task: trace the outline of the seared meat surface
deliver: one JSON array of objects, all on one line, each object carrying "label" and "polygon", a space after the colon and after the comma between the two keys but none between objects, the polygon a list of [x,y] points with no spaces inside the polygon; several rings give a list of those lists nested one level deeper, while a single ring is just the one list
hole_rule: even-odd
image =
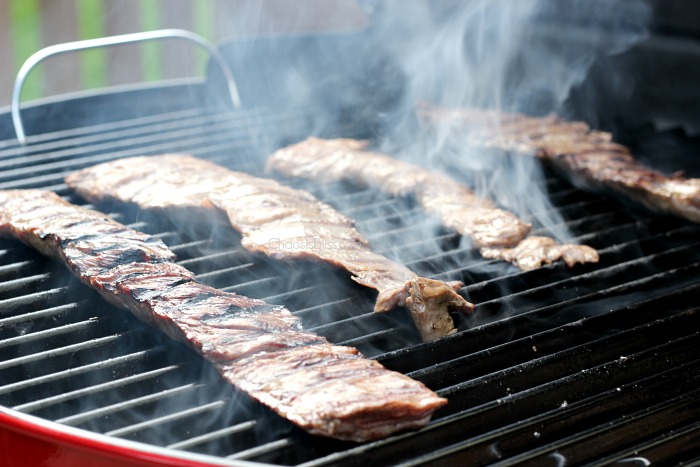
[{"label": "seared meat surface", "polygon": [[544,160],[586,187],[601,191],[612,191],[623,197],[657,212],[668,213],[683,217],[695,222],[700,222],[700,179],[687,178],[680,174],[668,176],[644,165],[634,158],[627,147],[613,142],[611,133],[592,130],[586,123],[565,121],[554,115],[543,117],[531,117],[523,114],[474,109],[443,109],[424,106],[418,109],[419,117],[433,125],[455,125],[465,137],[468,144],[516,152],[532,154]]},{"label": "seared meat surface", "polygon": [[572,252],[578,250],[578,254],[570,254],[565,262],[570,266],[578,262],[598,262],[597,252],[588,246],[578,245],[560,245],[550,239],[552,248],[544,248],[530,253],[540,255],[525,261],[517,261],[514,256],[506,254],[493,254],[499,249],[515,248],[528,234],[531,226],[509,212],[495,207],[490,201],[478,197],[467,188],[449,177],[385,155],[366,150],[367,142],[349,139],[326,140],[312,137],[304,141],[278,150],[268,160],[268,168],[289,176],[311,179],[320,181],[343,180],[375,187],[394,196],[413,195],[426,213],[438,215],[444,225],[470,238],[484,256],[509,261],[523,269],[528,269],[559,260],[564,251]]},{"label": "seared meat surface", "polygon": [[272,306],[262,301],[222,291],[196,282],[193,273],[173,262],[175,257],[160,240],[130,229],[97,212],[70,204],[52,192],[36,190],[0,191],[0,234],[13,237],[64,263],[72,273],[111,302],[131,310],[137,316],[175,339],[188,344],[213,364],[227,381],[299,426],[314,434],[356,441],[377,439],[398,431],[425,425],[434,411],[447,402],[422,384],[402,374],[388,370],[377,362],[363,358],[356,349],[333,345],[320,336],[304,331],[298,318],[282,306]]},{"label": "seared meat surface", "polygon": [[536,269],[544,264],[550,264],[561,259],[569,267],[579,263],[598,262],[598,256],[594,249],[578,245],[566,244],[559,244],[551,238],[542,236],[531,236],[524,239],[513,248],[496,248],[486,247],[481,250],[482,255],[487,258],[499,259],[513,263],[521,269],[526,270]]},{"label": "seared meat surface", "polygon": [[[423,278],[417,282],[417,275],[406,267],[372,251],[366,238],[355,229],[353,221],[307,192],[290,188],[272,180],[232,171],[207,161],[185,155],[165,155],[122,159],[88,168],[68,176],[66,182],[83,197],[93,202],[110,201],[134,204],[143,209],[183,210],[194,213],[214,224],[227,222],[242,235],[241,243],[246,249],[280,259],[310,259],[325,262],[349,271],[354,281],[379,291],[375,307],[376,312],[388,311],[399,305],[407,305],[423,339],[432,340],[456,331],[449,311],[472,311],[474,306],[455,292],[463,286],[461,282],[446,283]],[[412,306],[419,301],[407,299],[432,294],[434,290],[440,290],[440,296],[421,301],[421,306]],[[423,292],[424,287],[432,287],[429,294]]]}]

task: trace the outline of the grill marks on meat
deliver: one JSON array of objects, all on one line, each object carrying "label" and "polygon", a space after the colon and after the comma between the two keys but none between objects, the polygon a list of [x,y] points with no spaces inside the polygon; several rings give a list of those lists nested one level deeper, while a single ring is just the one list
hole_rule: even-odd
[{"label": "grill marks on meat", "polygon": [[366,150],[367,142],[350,139],[325,140],[313,137],[277,151],[268,159],[268,167],[285,175],[323,181],[347,180],[358,184],[376,187],[387,193],[397,196],[413,195],[426,213],[437,214],[445,226],[471,238],[475,245],[486,258],[496,258],[511,262],[523,270],[531,269],[563,259],[568,266],[580,263],[599,261],[597,252],[588,246],[578,245],[560,245],[550,238],[536,249],[529,248],[527,255],[513,253],[530,231],[530,226],[511,213],[495,207],[490,201],[478,197],[464,186],[449,177],[385,155]]},{"label": "grill marks on meat", "polygon": [[532,154],[546,161],[575,180],[584,182],[584,186],[600,190],[611,190],[654,211],[673,214],[700,223],[700,179],[688,179],[679,174],[667,176],[646,166],[634,159],[628,148],[614,142],[610,133],[592,130],[586,123],[564,121],[554,115],[543,117],[532,117],[516,113],[506,113],[491,110],[461,109],[450,110],[423,106],[418,109],[419,116],[432,124],[445,124],[456,125],[463,129],[468,143],[476,146]]},{"label": "grill marks on meat", "polygon": [[447,402],[422,384],[363,357],[353,348],[331,345],[323,337],[303,331],[299,320],[285,308],[212,288],[196,282],[193,273],[173,262],[174,256],[160,240],[130,229],[98,213],[68,203],[54,193],[36,190],[0,191],[0,234],[17,238],[53,258],[64,262],[72,273],[111,302],[131,310],[137,316],[175,339],[190,345],[214,365],[226,380],[286,418],[314,434],[356,441],[373,440],[401,430],[425,425],[434,411]]},{"label": "grill marks on meat", "polygon": [[470,190],[446,176],[425,170],[418,166],[365,150],[368,142],[351,139],[325,140],[312,137],[300,143],[278,150],[268,160],[267,167],[285,175],[321,181],[332,181],[347,180],[363,185],[373,186],[395,196],[414,195],[425,210],[438,213],[446,225],[465,235],[470,235],[478,247],[516,244],[530,231],[530,225],[521,221],[509,212],[495,208],[489,201],[477,197]]},{"label": "grill marks on meat", "polygon": [[0,218],[2,229],[21,239],[44,254],[58,260],[65,262],[71,270],[83,280],[105,272],[118,265],[131,263],[136,261],[151,262],[171,261],[176,257],[160,240],[127,228],[100,213],[93,211],[80,212],[68,203],[55,202],[53,194],[37,191],[15,191],[5,193],[2,198],[3,208]]},{"label": "grill marks on meat", "polygon": [[[230,223],[242,236],[242,244],[246,249],[280,259],[311,259],[326,262],[351,272],[356,282],[379,291],[374,311],[385,312],[399,305],[407,305],[424,340],[432,340],[456,331],[449,311],[472,311],[474,306],[455,292],[462,286],[461,282],[444,282],[418,277],[411,270],[372,251],[366,238],[355,229],[353,221],[307,192],[290,188],[275,181],[232,171],[207,161],[184,155],[164,155],[123,159],[88,168],[67,177],[66,182],[83,197],[94,202],[111,201],[134,204],[144,209],[184,209],[189,212],[197,212],[206,218]],[[411,306],[420,301],[421,306]]]},{"label": "grill marks on meat", "polygon": [[[244,381],[242,388],[249,391],[257,391],[264,395],[264,403],[306,426],[332,430],[339,438],[354,439],[358,430],[370,439],[385,437],[395,430],[393,424],[399,424],[406,428],[417,428],[427,423],[435,407],[429,398],[416,396],[415,392],[406,381],[390,377],[391,373],[375,361],[359,358],[356,350],[348,347],[321,345],[311,345],[284,352],[260,354],[250,359],[244,359],[223,373]],[[408,422],[404,414],[407,407],[411,408],[412,421]],[[354,419],[352,425],[344,422],[345,417]],[[336,422],[329,422],[332,414]]]},{"label": "grill marks on meat", "polygon": [[597,252],[589,247],[570,244],[559,244],[551,238],[542,236],[531,236],[524,239],[513,248],[496,248],[486,247],[481,249],[481,253],[485,258],[499,259],[513,263],[521,269],[526,270],[536,269],[544,263],[549,264],[561,259],[569,267],[579,264],[595,262],[599,260]]}]

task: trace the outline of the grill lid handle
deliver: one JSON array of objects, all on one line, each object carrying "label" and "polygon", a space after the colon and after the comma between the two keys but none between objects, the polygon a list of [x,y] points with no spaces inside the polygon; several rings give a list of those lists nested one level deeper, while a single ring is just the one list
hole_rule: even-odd
[{"label": "grill lid handle", "polygon": [[88,49],[153,40],[177,38],[189,40],[207,51],[221,69],[227,82],[231,102],[235,108],[240,107],[240,100],[233,74],[227,63],[214,44],[198,34],[182,29],[164,29],[106,37],[65,43],[53,45],[39,50],[27,59],[20,69],[15,80],[11,100],[11,114],[18,142],[22,145],[26,145],[26,137],[20,114],[20,94],[25,81],[31,69],[45,59],[51,56]]}]

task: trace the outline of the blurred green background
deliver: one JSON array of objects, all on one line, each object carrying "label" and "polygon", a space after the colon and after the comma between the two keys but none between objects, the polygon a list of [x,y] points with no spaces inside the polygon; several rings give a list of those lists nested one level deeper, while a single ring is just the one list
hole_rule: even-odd
[{"label": "blurred green background", "polygon": [[[216,44],[236,39],[240,37],[308,32],[352,30],[366,26],[367,19],[355,0],[0,0],[0,107],[9,105],[12,88],[17,71],[28,57],[42,48],[59,43],[165,28],[181,28],[197,33]],[[207,53],[183,40],[167,40],[89,50],[48,58],[31,72],[23,88],[21,100],[26,101],[43,97],[101,87],[204,75]]]},{"label": "blurred green background", "polygon": [[[0,101],[0,105],[7,105],[16,73],[30,55],[42,48],[52,44],[171,27],[186,28],[216,42],[215,6],[216,0],[0,0]],[[192,47],[183,43],[151,41],[141,45],[123,46],[125,50],[95,49],[48,60],[30,73],[21,96],[23,101],[57,93],[131,82],[150,81],[171,77],[200,75],[207,55],[203,52]],[[174,46],[180,47],[182,53],[168,51]],[[182,70],[186,64],[191,70]]]}]

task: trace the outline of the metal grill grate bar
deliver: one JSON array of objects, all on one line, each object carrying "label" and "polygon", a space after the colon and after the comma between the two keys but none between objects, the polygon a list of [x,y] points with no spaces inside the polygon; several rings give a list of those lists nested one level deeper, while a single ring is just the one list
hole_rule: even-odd
[{"label": "metal grill grate bar", "polygon": [[164,347],[159,347],[152,349],[131,353],[126,355],[112,358],[102,361],[61,371],[34,378],[30,378],[25,380],[0,386],[0,394],[5,394],[15,391],[28,388],[35,385],[52,382],[82,374],[98,369],[102,369],[130,362],[134,362],[144,358],[150,354],[163,351]]},{"label": "metal grill grate bar", "polygon": [[[390,367],[423,381],[451,400],[427,428],[356,447],[303,435],[287,427],[269,431],[266,424],[276,418],[239,395],[187,349],[144,327],[125,312],[118,312],[91,295],[76,280],[66,281],[57,269],[10,242],[2,245],[0,346],[9,350],[0,370],[10,376],[0,392],[12,407],[107,434],[174,448],[275,464],[326,465],[450,463],[462,460],[499,462],[492,449],[495,445],[513,459],[553,459],[551,454],[586,447],[593,454],[600,438],[614,432],[622,452],[662,452],[676,446],[685,449],[698,435],[697,423],[687,416],[674,425],[668,414],[693,413],[700,363],[692,350],[698,345],[696,302],[700,264],[698,227],[674,220],[631,217],[625,209],[597,196],[585,195],[546,172],[546,188],[564,227],[572,231],[575,238],[601,250],[601,264],[566,269],[561,263],[526,273],[496,261],[486,261],[455,234],[438,228],[410,199],[396,199],[370,189],[341,184],[322,186],[288,179],[283,182],[311,191],[354,218],[378,251],[398,258],[422,276],[465,280],[464,293],[478,305],[476,314],[460,321],[461,333],[423,345],[406,328],[407,312],[401,310],[381,316],[372,313],[374,293],[354,285],[345,274],[307,263],[281,265],[243,250],[234,238],[227,244],[218,237],[180,232],[165,219],[116,209],[113,217],[164,240],[179,255],[179,263],[193,270],[207,284],[287,306],[304,320],[305,326],[339,344],[352,345]],[[63,175],[87,165],[126,156],[167,152],[189,152],[239,170],[260,174],[260,148],[273,149],[284,138],[268,132],[265,127],[288,126],[293,140],[303,138],[308,118],[306,112],[274,113],[257,111],[218,113],[186,111],[32,137],[33,145],[23,150],[11,142],[0,142],[0,187],[50,187],[73,201],[81,202],[62,182]],[[30,372],[43,358],[58,363],[48,374]],[[631,439],[629,433],[656,425],[647,435],[650,445]],[[350,136],[358,128],[336,127],[337,134]],[[602,446],[596,454],[601,459],[614,459]],[[318,280],[335,274],[338,286]],[[634,414],[628,421],[617,421],[625,413]],[[293,275],[289,288],[283,283],[286,275]],[[547,233],[538,224],[533,233]]]},{"label": "metal grill grate bar", "polygon": [[[0,150],[0,169],[6,169],[7,174],[14,170],[19,170],[23,173],[22,169],[10,169],[16,165],[37,166],[43,170],[50,167],[55,167],[52,162],[73,158],[78,154],[83,154],[89,151],[112,152],[121,147],[132,147],[134,143],[145,144],[164,139],[200,136],[203,130],[209,132],[223,134],[228,130],[243,129],[247,127],[247,122],[234,118],[229,114],[221,114],[184,115],[179,118],[168,118],[152,119],[148,125],[130,125],[124,128],[117,125],[112,128],[97,132],[83,133],[87,136],[57,140],[44,144],[31,144],[25,147],[4,150]],[[269,123],[274,123],[300,117],[298,113],[277,113]]]},{"label": "metal grill grate bar", "polygon": [[50,273],[42,273],[19,278],[10,280],[3,281],[0,285],[0,294],[4,294],[19,289],[25,290],[30,287],[36,286],[36,283],[44,281],[50,277]]},{"label": "metal grill grate bar", "polygon": [[[129,435],[147,429],[152,429],[161,424],[180,420],[191,416],[198,415],[211,411],[220,409],[225,405],[226,401],[219,400],[182,411],[151,419],[143,422],[107,432],[104,434],[111,436],[122,436]],[[184,445],[178,447],[177,445],[171,445],[170,448],[179,449],[188,447]],[[250,426],[254,426],[254,422],[249,422]]]},{"label": "metal grill grate bar", "polygon": [[70,400],[91,395],[101,391],[105,391],[125,386],[136,382],[149,380],[178,369],[180,365],[172,365],[170,366],[140,373],[104,383],[90,386],[73,391],[62,393],[54,396],[36,400],[28,403],[17,405],[12,408],[26,413],[30,413],[53,405],[63,403]]},{"label": "metal grill grate bar", "polygon": [[[158,133],[148,136],[136,137],[116,142],[101,143],[65,150],[66,160],[50,163],[33,165],[28,167],[9,170],[0,173],[0,188],[9,189],[53,184],[60,185],[64,177],[73,170],[118,158],[148,154],[175,152],[188,152],[200,155],[222,152],[229,155],[234,154],[237,148],[244,151],[249,150],[250,144],[246,145],[252,135],[238,124],[231,128],[225,121],[225,125],[215,126],[204,125],[164,134]],[[300,124],[293,114],[280,116],[278,124],[284,121],[290,123]],[[239,139],[238,144],[232,144],[232,139]],[[215,156],[209,159],[216,160]]]},{"label": "metal grill grate bar", "polygon": [[144,138],[151,137],[156,133],[162,133],[188,131],[195,127],[214,124],[220,124],[229,119],[225,114],[212,114],[212,115],[192,117],[188,119],[160,119],[149,126],[130,126],[124,129],[115,128],[107,132],[90,132],[81,137],[56,140],[41,144],[33,144],[23,147],[0,150],[0,169],[11,169],[15,167],[49,164],[73,156],[77,148],[110,148],[106,144],[114,144],[119,142],[132,141],[136,138]]},{"label": "metal grill grate bar", "polygon": [[27,321],[33,321],[38,319],[56,315],[78,308],[81,303],[83,304],[86,302],[81,302],[77,303],[71,303],[37,311],[24,313],[22,314],[0,319],[0,330],[2,327],[15,325],[15,324]]},{"label": "metal grill grate bar", "polygon": [[[698,336],[692,335],[661,344],[651,350],[613,357],[596,356],[590,359],[584,359],[583,352],[590,352],[591,345],[578,346],[577,350],[569,349],[558,355],[551,355],[535,359],[521,366],[512,367],[482,376],[478,380],[469,380],[462,383],[458,383],[439,391],[440,394],[455,401],[449,408],[451,413],[473,410],[472,407],[477,406],[479,411],[484,408],[478,404],[488,404],[493,408],[503,403],[503,399],[529,389],[528,397],[548,390],[546,404],[570,404],[572,400],[555,393],[550,381],[562,380],[572,386],[564,389],[564,395],[575,388],[577,399],[589,391],[595,392],[619,386],[627,378],[634,380],[642,378],[648,374],[645,369],[653,368],[657,372],[686,363],[690,357],[689,352],[680,350],[686,345],[696,343]],[[595,386],[583,384],[585,380],[600,374],[611,374],[608,380],[596,379]],[[594,342],[594,344],[615,343],[615,338],[605,338]],[[662,363],[653,360],[662,353],[668,360]],[[489,394],[484,392],[486,387],[497,389]],[[628,352],[632,344],[622,341],[629,347],[619,352]],[[503,395],[500,399],[492,400],[499,393]],[[550,369],[545,367],[550,364],[554,367]],[[678,355],[673,355],[672,351],[678,351]],[[520,411],[524,414],[528,409]],[[573,385],[578,382],[581,386]]]},{"label": "metal grill grate bar", "polygon": [[[671,430],[652,439],[647,439],[640,443],[610,456],[597,459],[595,463],[604,464],[637,462],[649,465],[653,465],[663,462],[682,464],[686,459],[691,460],[686,465],[697,463],[700,457],[698,446],[700,446],[700,422]],[[690,453],[690,456],[684,456],[679,453]]]},{"label": "metal grill grate bar", "polygon": [[[436,345],[421,344],[409,350],[397,350],[380,355],[378,359],[387,366],[401,372],[421,376],[417,371],[432,368],[437,375],[441,364],[469,370],[471,366],[467,359],[472,359],[479,363],[484,358],[474,358],[480,352],[484,352],[483,357],[494,355],[494,349],[501,344],[504,355],[508,356],[506,366],[512,366],[530,358],[541,356],[542,348],[537,348],[538,342],[533,342],[533,336],[539,332],[540,337],[551,346],[556,343],[563,349],[568,348],[569,339],[580,339],[580,336],[598,336],[610,329],[623,329],[625,324],[645,323],[667,303],[678,303],[677,307],[682,308],[686,297],[693,296],[700,291],[700,284],[694,283],[665,293],[646,297],[634,303],[616,307],[607,313],[583,313],[584,316],[575,315],[573,321],[561,323],[563,310],[569,308],[569,304],[554,304],[541,308],[548,313],[531,316],[534,312],[515,315],[509,318],[486,323],[453,336],[448,336]],[[664,307],[670,314],[674,308],[668,306]],[[522,344],[520,348],[516,347],[518,338]],[[431,352],[425,350],[429,347]]]},{"label": "metal grill grate bar", "polygon": [[[83,330],[88,327],[94,325],[96,318],[59,326],[49,329],[35,332],[7,339],[0,341],[0,348],[16,345],[23,345],[33,341],[66,334]],[[0,394],[2,391],[0,388]]]},{"label": "metal grill grate bar", "polygon": [[498,445],[502,446],[501,455],[511,454],[525,450],[534,443],[541,445],[549,440],[559,438],[565,433],[575,432],[581,424],[591,424],[587,421],[596,417],[599,421],[614,419],[621,413],[629,413],[630,409],[638,404],[638,400],[649,397],[656,392],[664,390],[663,386],[667,381],[678,381],[678,373],[687,377],[699,368],[697,360],[691,367],[683,368],[681,372],[663,372],[663,378],[659,375],[624,385],[582,400],[512,424],[505,428],[501,428],[470,438],[468,442],[459,443],[420,457],[421,461],[442,459],[454,456],[473,458],[475,465],[499,460],[488,444],[497,439],[504,440]]},{"label": "metal grill grate bar", "polygon": [[[540,465],[545,460],[545,456],[557,458],[568,463],[578,463],[592,460],[603,454],[607,454],[614,450],[620,443],[628,443],[672,428],[682,423],[696,420],[700,413],[695,403],[687,400],[698,396],[699,390],[636,413],[606,425],[581,432],[576,435],[551,444],[542,449],[512,457],[509,462],[523,462],[523,465]],[[630,430],[631,425],[636,428]],[[576,444],[575,448],[570,446]]]},{"label": "metal grill grate bar", "polygon": [[156,393],[130,399],[130,400],[117,403],[76,414],[71,416],[58,419],[57,422],[72,426],[81,424],[96,418],[106,417],[115,412],[126,410],[137,406],[162,400],[186,392],[192,391],[202,386],[199,384],[192,383],[181,386],[161,391]]},{"label": "metal grill grate bar", "polygon": [[168,446],[169,448],[180,449],[189,448],[215,439],[229,436],[233,434],[252,429],[255,425],[255,421],[251,421],[228,427],[209,433],[172,444]]},{"label": "metal grill grate bar", "polygon": [[293,441],[287,437],[283,439],[268,443],[262,445],[254,448],[244,450],[226,457],[228,459],[241,460],[252,459],[262,454],[267,454],[275,450],[289,447],[293,445]]},{"label": "metal grill grate bar", "polygon": [[[458,459],[469,458],[473,465],[490,464],[499,460],[499,452],[492,449],[494,442],[502,443],[503,455],[511,460],[513,453],[504,450],[509,447],[507,433],[520,428],[529,438],[523,445],[525,449],[538,442],[537,431],[543,443],[548,430],[553,437],[566,436],[561,424],[571,423],[577,433],[576,424],[585,423],[589,416],[594,419],[607,411],[614,421],[634,403],[644,403],[644,393],[655,394],[654,386],[692,396],[697,386],[697,359],[687,366],[681,357],[675,359],[679,366],[665,366],[654,357],[662,349],[661,355],[673,355],[673,351],[685,344],[680,340],[671,345],[663,345],[659,348],[629,356],[624,360],[615,360],[597,367],[596,371],[611,376],[606,382],[604,378],[595,379],[591,371],[577,372],[566,378],[559,379],[480,404],[475,400],[470,407],[459,413],[436,420],[426,429],[423,437],[412,432],[397,438],[378,442],[369,450],[362,448],[332,455],[303,465],[349,465],[361,458],[366,463],[391,463],[398,466],[403,458],[407,465],[418,465],[439,458],[444,462],[455,462],[449,456],[458,453]],[[489,380],[483,380],[484,392],[504,388]],[[598,429],[611,426],[605,418]],[[675,386],[668,386],[674,381],[683,382]],[[595,383],[593,387],[586,383],[593,379]],[[655,370],[659,367],[664,368],[660,371],[644,371],[649,369]],[[462,440],[452,445],[451,440]],[[620,401],[620,395],[626,396]]]},{"label": "metal grill grate bar", "polygon": [[72,353],[78,350],[83,350],[109,344],[124,336],[124,334],[113,335],[65,346],[52,349],[0,362],[0,370],[15,366],[34,362],[56,356]]},{"label": "metal grill grate bar", "polygon": [[[33,147],[46,142],[51,142],[55,145],[68,138],[75,138],[81,136],[104,133],[109,131],[132,127],[145,126],[173,119],[183,119],[194,118],[202,113],[200,109],[189,109],[188,110],[143,117],[137,117],[130,119],[107,123],[98,124],[87,126],[81,126],[71,129],[32,135],[27,137],[27,147]],[[16,139],[9,139],[11,140],[0,141],[0,150],[15,148],[20,147]],[[45,150],[51,150],[54,146],[49,144]]]},{"label": "metal grill grate bar", "polygon": [[65,294],[66,290],[66,287],[61,287],[39,292],[29,293],[16,297],[0,300],[0,309],[12,311],[17,309],[19,307],[27,307],[34,303],[38,303],[47,302],[56,297]]}]

